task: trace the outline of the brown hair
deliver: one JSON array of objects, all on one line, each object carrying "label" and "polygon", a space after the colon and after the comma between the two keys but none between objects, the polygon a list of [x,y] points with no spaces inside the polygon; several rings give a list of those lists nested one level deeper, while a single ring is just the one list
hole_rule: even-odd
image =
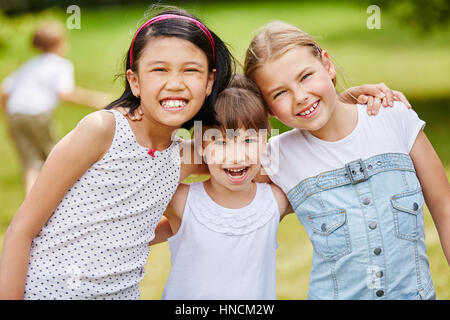
[{"label": "brown hair", "polygon": [[62,24],[55,21],[47,22],[40,25],[35,31],[33,35],[32,42],[33,46],[45,52],[47,52],[53,49],[64,41],[66,37],[66,33],[64,28]]},{"label": "brown hair", "polygon": [[[244,67],[244,75],[253,80],[254,80],[256,70],[264,64],[268,60],[274,58],[276,59],[288,51],[299,46],[307,46],[311,48],[311,53],[321,61],[321,56],[322,50],[317,42],[307,33],[292,25],[279,21],[274,21],[264,26],[256,35],[252,40],[246,52]],[[333,80],[334,85],[336,85],[336,77]]]},{"label": "brown hair", "polygon": [[268,114],[268,109],[256,84],[252,81],[242,75],[235,75],[232,79],[228,87],[219,94],[214,108],[216,123],[215,127],[225,132],[226,129],[232,129],[236,130],[241,128],[258,130],[263,129],[270,129]]}]

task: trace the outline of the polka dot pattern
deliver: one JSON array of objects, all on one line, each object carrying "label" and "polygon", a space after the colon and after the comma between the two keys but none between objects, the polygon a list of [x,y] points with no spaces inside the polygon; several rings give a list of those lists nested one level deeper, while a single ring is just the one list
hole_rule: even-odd
[{"label": "polka dot pattern", "polygon": [[149,242],[153,239],[156,226],[178,185],[180,168],[180,162],[173,154],[179,154],[179,140],[174,141],[169,148],[156,153],[154,158],[147,154],[148,150],[138,144],[127,120],[118,111],[108,110],[114,114],[116,119],[115,135],[111,147],[102,159],[91,166],[83,176],[75,183],[62,200],[47,223],[32,243],[24,299],[140,299],[139,283],[144,276],[149,250]]}]

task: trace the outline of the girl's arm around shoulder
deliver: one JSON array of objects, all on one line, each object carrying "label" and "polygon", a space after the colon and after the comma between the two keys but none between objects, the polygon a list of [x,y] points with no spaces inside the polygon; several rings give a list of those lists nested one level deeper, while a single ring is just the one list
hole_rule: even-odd
[{"label": "girl's arm around shoulder", "polygon": [[155,237],[150,243],[150,245],[154,245],[163,242],[167,241],[167,239],[177,233],[178,229],[180,228],[184,210],[186,204],[187,198],[189,191],[189,185],[184,184],[180,183],[176,191],[168,205],[155,231]]},{"label": "girl's arm around shoulder", "polygon": [[18,210],[6,232],[0,262],[0,299],[23,299],[31,243],[35,236],[39,233],[71,186],[77,181],[92,164],[100,159],[108,150],[114,135],[115,122],[113,114],[102,112],[94,112],[81,121],[77,127],[63,138],[53,149],[44,165],[38,178],[32,189]]},{"label": "girl's arm around shoulder", "polygon": [[441,244],[448,263],[450,264],[450,186],[443,166],[433,147],[422,129],[418,134],[410,153],[412,159],[416,170],[416,173],[421,184],[426,204],[431,214],[440,238]]},{"label": "girl's arm around shoulder", "polygon": [[293,212],[292,206],[290,204],[285,194],[280,187],[272,183],[270,185],[273,193],[278,205],[280,213],[280,221],[288,214]]}]

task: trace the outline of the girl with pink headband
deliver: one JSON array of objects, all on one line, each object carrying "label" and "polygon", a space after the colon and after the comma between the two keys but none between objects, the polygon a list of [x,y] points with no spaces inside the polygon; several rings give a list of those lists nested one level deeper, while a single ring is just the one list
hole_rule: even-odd
[{"label": "girl with pink headband", "polygon": [[[149,250],[149,243],[155,238],[155,228],[179,183],[192,173],[202,173],[202,165],[182,166],[182,142],[171,138],[178,128],[190,128],[195,119],[209,124],[214,120],[213,107],[216,97],[227,85],[234,70],[234,61],[225,44],[196,18],[183,10],[169,10],[146,22],[136,33],[127,54],[125,69],[126,75],[125,89],[122,95],[103,110],[88,115],[67,135],[55,147],[49,156],[37,181],[16,214],[5,235],[0,266],[0,299],[140,299],[139,283],[144,276]],[[144,118],[139,122],[130,121],[113,108],[121,106],[131,112],[140,107]]]}]

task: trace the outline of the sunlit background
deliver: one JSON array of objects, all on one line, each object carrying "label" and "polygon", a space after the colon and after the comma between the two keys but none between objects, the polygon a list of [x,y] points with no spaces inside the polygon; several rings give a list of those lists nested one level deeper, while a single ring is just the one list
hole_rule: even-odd
[{"label": "sunlit background", "polygon": [[[340,73],[338,89],[365,83],[385,82],[391,88],[404,92],[420,117],[427,122],[425,131],[444,164],[448,178],[450,174],[450,134],[450,28],[448,23],[450,12],[450,1],[415,1],[291,1],[243,1],[219,2],[205,1],[163,2],[183,7],[198,16],[229,45],[236,58],[242,63],[245,50],[254,32],[264,24],[272,20],[281,20],[294,24],[313,35],[330,54]],[[154,2],[109,0],[85,1],[60,1],[0,0],[0,81],[36,53],[30,46],[31,33],[41,20],[56,19],[72,27],[75,22],[72,10],[67,13],[68,5],[77,5],[80,10],[78,29],[68,29],[70,50],[67,56],[74,64],[77,85],[103,91],[115,96],[121,94],[123,78],[113,79],[122,72],[122,62],[134,32],[145,20],[145,14]],[[304,229],[293,214],[281,222],[278,238],[279,246],[277,254],[277,299],[306,299],[312,254],[312,248]],[[0,119],[0,246],[7,227],[24,198],[19,159],[7,134],[3,112]],[[450,299],[450,274],[432,218],[426,209],[425,216],[428,254],[438,299]],[[170,268],[170,256],[167,243],[153,246],[141,290],[143,299],[160,299]],[[70,104],[62,104],[53,112],[58,139],[68,133],[91,109]],[[272,119],[272,125],[282,131],[289,129]],[[378,5],[379,20],[375,21],[377,11],[368,10],[369,5]]]}]

